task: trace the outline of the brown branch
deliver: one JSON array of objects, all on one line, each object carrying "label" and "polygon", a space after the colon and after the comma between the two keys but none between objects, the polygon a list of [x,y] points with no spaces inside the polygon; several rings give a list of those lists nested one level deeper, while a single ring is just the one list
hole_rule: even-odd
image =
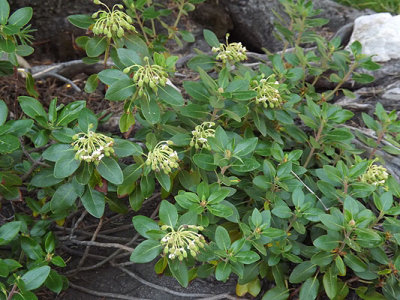
[{"label": "brown branch", "polygon": [[100,297],[107,299],[111,299],[113,298],[117,299],[134,300],[150,300],[145,298],[140,298],[118,294],[113,293],[101,292],[96,291],[77,285],[71,282],[69,282],[69,286],[75,289],[88,294]]},{"label": "brown branch", "polygon": [[[183,297],[193,298],[206,297],[209,299],[208,297],[213,296],[212,294],[195,294],[178,292],[170,289],[166,287],[163,287],[153,283],[149,282],[132,272],[122,267],[118,267],[119,269],[127,274],[131,277],[143,284],[150,287],[176,296]],[[117,265],[113,264],[111,265],[115,266]]]}]

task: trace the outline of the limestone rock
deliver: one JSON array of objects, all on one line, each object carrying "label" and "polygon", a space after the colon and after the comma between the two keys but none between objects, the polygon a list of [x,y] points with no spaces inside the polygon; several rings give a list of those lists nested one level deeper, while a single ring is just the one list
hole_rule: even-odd
[{"label": "limestone rock", "polygon": [[351,38],[350,43],[357,40],[363,45],[363,53],[369,55],[374,55],[373,61],[380,62],[385,62],[394,59],[400,59],[400,15],[393,16],[389,13],[380,13],[371,15],[358,17],[354,23],[354,29]]}]

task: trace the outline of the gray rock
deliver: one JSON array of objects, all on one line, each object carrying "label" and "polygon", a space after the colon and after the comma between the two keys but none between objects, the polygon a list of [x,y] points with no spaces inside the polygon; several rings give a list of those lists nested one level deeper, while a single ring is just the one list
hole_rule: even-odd
[{"label": "gray rock", "polygon": [[[280,41],[275,38],[274,33],[274,24],[276,17],[273,12],[275,11],[282,16],[284,10],[278,0],[220,0],[219,3],[225,8],[233,23],[232,37],[243,42],[251,51],[259,50],[264,47],[271,51],[276,51],[280,50],[282,46]],[[359,11],[355,9],[341,5],[331,0],[313,0],[314,8],[323,10],[319,16],[325,18],[331,21],[324,28],[333,33],[337,32],[343,26],[354,21],[359,16],[372,13],[369,11]]]},{"label": "gray rock", "polygon": [[351,38],[350,43],[357,40],[363,45],[363,53],[369,55],[374,55],[372,59],[377,62],[385,62],[394,59],[400,59],[400,54],[399,50],[400,46],[400,15],[393,16],[389,13],[380,13],[366,16],[362,16],[356,19],[354,23],[354,29]]}]

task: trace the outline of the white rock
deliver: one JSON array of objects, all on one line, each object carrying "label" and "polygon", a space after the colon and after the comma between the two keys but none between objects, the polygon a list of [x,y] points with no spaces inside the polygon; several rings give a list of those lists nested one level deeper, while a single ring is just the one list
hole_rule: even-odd
[{"label": "white rock", "polygon": [[363,45],[363,53],[369,55],[375,55],[371,60],[378,62],[385,62],[394,59],[400,59],[400,15],[393,16],[389,13],[380,13],[376,14],[358,17],[355,21],[354,28],[349,44],[357,40]]}]

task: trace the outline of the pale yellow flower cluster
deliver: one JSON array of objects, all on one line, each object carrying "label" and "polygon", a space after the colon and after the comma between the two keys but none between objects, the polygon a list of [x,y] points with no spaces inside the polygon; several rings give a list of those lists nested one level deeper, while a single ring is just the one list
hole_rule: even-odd
[{"label": "pale yellow flower cluster", "polygon": [[153,150],[148,153],[146,162],[145,163],[151,167],[153,171],[159,172],[163,170],[165,174],[169,174],[173,168],[178,168],[179,164],[178,163],[179,160],[177,152],[170,148],[168,145],[172,145],[174,143],[171,141],[162,141],[157,144]]},{"label": "pale yellow flower cluster", "polygon": [[361,177],[361,182],[372,184],[376,186],[383,186],[388,178],[389,176],[387,169],[382,166],[378,165],[372,164],[368,169]]},{"label": "pale yellow flower cluster", "polygon": [[73,137],[74,142],[72,144],[73,148],[76,152],[75,159],[88,162],[93,162],[96,164],[98,164],[104,156],[110,156],[114,151],[113,147],[114,141],[112,138],[100,133],[96,133],[90,130],[93,126],[89,126],[88,133],[83,133],[75,134]]},{"label": "pale yellow flower cluster", "polygon": [[200,249],[205,247],[206,242],[204,236],[196,232],[195,229],[200,231],[204,229],[202,226],[188,225],[182,225],[175,231],[172,227],[164,224],[161,228],[163,230],[169,230],[169,232],[161,239],[161,243],[164,248],[162,252],[166,255],[169,254],[167,258],[172,259],[178,258],[181,261],[188,256],[188,252],[193,258],[199,253]]},{"label": "pale yellow flower cluster", "polygon": [[147,63],[143,66],[139,65],[133,65],[124,69],[123,72],[128,74],[132,68],[136,67],[138,68],[135,72],[133,76],[133,80],[136,84],[139,89],[139,96],[142,96],[144,92],[143,85],[147,85],[156,93],[158,89],[157,85],[165,86],[167,82],[168,75],[163,67],[155,64],[150,65],[148,57],[144,57],[144,61]]},{"label": "pale yellow flower cluster", "polygon": [[204,122],[201,124],[196,126],[194,131],[193,129],[192,134],[192,139],[189,146],[193,147],[193,146],[197,149],[205,148],[206,149],[211,150],[211,148],[208,142],[207,138],[210,137],[214,137],[215,135],[215,130],[210,128],[216,124],[213,122]]},{"label": "pale yellow flower cluster", "polygon": [[256,85],[252,88],[258,93],[255,100],[256,104],[262,104],[266,108],[270,107],[271,108],[278,108],[282,106],[283,100],[278,89],[279,83],[278,81],[271,81],[271,77],[267,78],[263,78],[258,82],[256,81],[252,82]]},{"label": "pale yellow flower cluster", "polygon": [[113,6],[112,11],[103,3],[97,0],[93,3],[98,4],[105,6],[108,10],[100,10],[96,12],[91,17],[96,20],[92,30],[95,35],[103,35],[109,38],[116,37],[120,38],[124,36],[125,30],[137,32],[135,28],[132,24],[132,18],[125,13],[118,9],[123,9],[123,7],[120,3]]},{"label": "pale yellow flower cluster", "polygon": [[226,40],[226,44],[220,44],[219,47],[212,47],[212,52],[217,53],[218,53],[216,57],[217,60],[221,60],[224,64],[227,62],[233,64],[236,62],[247,60],[247,56],[246,53],[247,49],[243,46],[241,42],[228,43],[228,39],[229,35],[227,33]]}]

